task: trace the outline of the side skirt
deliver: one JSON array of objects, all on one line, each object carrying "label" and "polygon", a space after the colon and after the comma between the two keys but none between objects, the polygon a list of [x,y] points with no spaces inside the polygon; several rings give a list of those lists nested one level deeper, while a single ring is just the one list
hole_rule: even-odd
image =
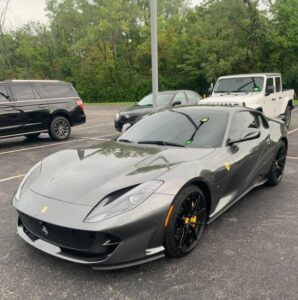
[{"label": "side skirt", "polygon": [[24,132],[17,134],[10,135],[0,136],[0,139],[12,138],[15,137],[23,136],[31,134],[40,133],[46,133],[49,131],[47,130],[40,130],[38,131]]},{"label": "side skirt", "polygon": [[224,207],[217,213],[215,215],[211,215],[206,223],[209,224],[215,220],[217,218],[229,208],[237,202],[242,198],[248,193],[255,188],[264,184],[268,181],[267,180],[266,178],[261,181],[256,183],[251,187],[249,188],[243,193],[238,197],[233,200]]}]

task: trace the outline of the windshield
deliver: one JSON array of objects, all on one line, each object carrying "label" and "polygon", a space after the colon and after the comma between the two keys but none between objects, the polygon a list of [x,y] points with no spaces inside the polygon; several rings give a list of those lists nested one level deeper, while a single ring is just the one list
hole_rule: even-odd
[{"label": "windshield", "polygon": [[234,77],[236,78],[232,78],[220,79],[218,82],[215,90],[213,91],[216,93],[230,93],[243,92],[248,93],[259,92],[263,90],[264,82],[264,77]]},{"label": "windshield", "polygon": [[227,112],[201,109],[185,109],[169,110],[153,114],[141,120],[124,133],[118,138],[118,141],[128,142],[132,143],[149,144],[190,147],[207,148],[220,147],[222,143],[225,130],[229,114]]},{"label": "windshield", "polygon": [[[157,105],[160,106],[165,106],[169,105],[171,100],[173,96],[173,93],[160,93],[159,95],[158,93]],[[139,106],[152,106],[153,104],[153,98],[152,94],[146,96],[136,104]]]}]

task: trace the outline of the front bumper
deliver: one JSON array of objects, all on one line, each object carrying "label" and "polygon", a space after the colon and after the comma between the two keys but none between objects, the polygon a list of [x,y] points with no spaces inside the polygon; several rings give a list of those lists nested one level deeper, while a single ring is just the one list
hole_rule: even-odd
[{"label": "front bumper", "polygon": [[26,231],[22,222],[18,218],[17,234],[26,242],[32,246],[46,253],[61,259],[76,263],[82,264],[90,266],[95,270],[111,270],[125,268],[135,266],[153,261],[164,257],[164,247],[162,246],[146,250],[148,257],[134,261],[129,262],[115,265],[106,265],[105,262],[109,258],[111,254],[100,257],[95,258],[81,257],[65,252],[59,247],[35,236]]},{"label": "front bumper", "polygon": [[[105,270],[123,268],[137,265],[149,262],[164,257],[164,249],[163,245],[165,228],[164,224],[169,207],[173,199],[173,195],[159,194],[155,194],[138,207],[124,214],[93,224],[71,220],[67,214],[78,216],[77,207],[67,203],[59,202],[59,211],[64,211],[65,218],[64,220],[57,217],[57,223],[53,219],[54,213],[47,218],[47,216],[37,216],[36,213],[28,213],[27,206],[23,208],[15,198],[13,202],[19,213],[17,232],[22,239],[34,247],[42,251],[59,258],[73,262],[88,265],[97,270]],[[93,243],[85,247],[62,242],[59,239],[45,236],[41,232],[43,225],[50,234],[51,226],[60,227],[67,231],[78,231],[92,232],[98,237],[96,241],[97,246]],[[24,222],[24,214],[40,223],[40,228],[36,230]],[[42,206],[45,204],[44,197],[35,203],[30,203],[36,207],[39,201]],[[53,205],[54,200],[50,198],[49,211]],[[65,206],[63,210],[61,206]]]},{"label": "front bumper", "polygon": [[139,116],[129,116],[131,117],[120,116],[119,119],[114,121],[115,125],[115,129],[119,131],[123,131],[122,130],[123,125],[129,123],[129,124],[133,125],[142,118]]}]

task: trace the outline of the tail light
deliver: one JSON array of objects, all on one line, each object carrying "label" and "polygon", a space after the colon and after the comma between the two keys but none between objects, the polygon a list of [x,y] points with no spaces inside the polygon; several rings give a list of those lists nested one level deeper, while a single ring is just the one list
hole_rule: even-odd
[{"label": "tail light", "polygon": [[76,100],[76,104],[80,109],[82,112],[84,109],[84,104],[82,100],[81,99],[77,99],[79,100]]}]

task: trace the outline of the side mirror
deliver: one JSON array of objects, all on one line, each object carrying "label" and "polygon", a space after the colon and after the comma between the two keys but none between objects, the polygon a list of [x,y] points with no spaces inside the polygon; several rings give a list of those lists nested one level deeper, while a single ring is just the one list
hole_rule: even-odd
[{"label": "side mirror", "polygon": [[213,91],[214,87],[214,85],[215,84],[211,83],[209,88],[208,89],[208,95],[211,95]]},{"label": "side mirror", "polygon": [[266,90],[266,96],[267,96],[274,93],[274,86],[268,86]]},{"label": "side mirror", "polygon": [[174,101],[172,105],[173,106],[181,105],[183,103],[180,101]]},{"label": "side mirror", "polygon": [[233,145],[233,144],[242,142],[251,140],[256,139],[260,137],[261,133],[259,130],[247,130],[242,134],[240,139],[234,139],[236,140],[230,139],[228,141],[228,145]]},{"label": "side mirror", "polygon": [[122,133],[126,132],[132,125],[129,123],[125,123],[123,126],[121,132],[122,130]]}]

